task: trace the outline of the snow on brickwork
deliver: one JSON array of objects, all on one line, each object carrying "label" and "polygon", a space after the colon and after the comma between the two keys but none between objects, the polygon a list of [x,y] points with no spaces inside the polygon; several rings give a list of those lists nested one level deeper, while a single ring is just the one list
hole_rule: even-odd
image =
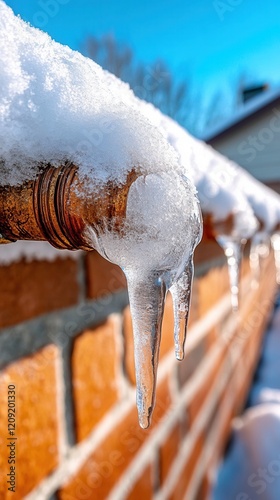
[{"label": "snow on brickwork", "polygon": [[41,241],[42,242],[26,241],[18,241],[12,244],[2,245],[0,247],[0,265],[8,265],[13,262],[16,262],[24,258],[28,261],[37,260],[43,260],[52,261],[58,258],[68,258],[77,259],[81,255],[81,251],[77,251],[59,250],[55,248],[47,242]]}]

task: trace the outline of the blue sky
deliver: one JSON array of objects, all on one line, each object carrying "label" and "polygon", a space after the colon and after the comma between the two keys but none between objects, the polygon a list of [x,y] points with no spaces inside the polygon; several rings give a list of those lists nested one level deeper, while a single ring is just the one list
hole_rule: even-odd
[{"label": "blue sky", "polygon": [[137,59],[148,63],[158,58],[164,59],[179,79],[190,79],[194,88],[206,98],[220,91],[231,92],[240,74],[246,74],[251,81],[268,82],[275,86],[280,85],[280,4],[278,0],[142,0],[6,0],[16,13],[32,24],[48,32],[54,39],[75,49],[81,49],[84,39],[91,34],[97,36],[110,33],[122,42],[126,42],[134,49]]}]

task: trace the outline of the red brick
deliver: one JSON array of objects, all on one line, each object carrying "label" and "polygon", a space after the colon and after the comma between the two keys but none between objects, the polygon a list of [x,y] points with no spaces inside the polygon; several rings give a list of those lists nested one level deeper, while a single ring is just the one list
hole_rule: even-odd
[{"label": "red brick", "polygon": [[179,382],[182,387],[187,381],[195,372],[199,364],[204,360],[208,350],[208,341],[206,336],[199,342],[196,347],[186,354],[185,359],[180,362],[178,366]]},{"label": "red brick", "polygon": [[[0,499],[21,499],[45,478],[58,465],[58,421],[60,417],[57,406],[57,388],[56,365],[59,351],[53,346],[47,346],[33,355],[22,359],[9,365],[0,375],[0,398],[1,402],[0,415],[0,447],[2,451],[0,455]],[[17,473],[16,482],[16,493],[8,492],[6,480],[8,471],[7,425],[7,387],[11,384],[16,386],[16,469]]]},{"label": "red brick", "polygon": [[149,500],[153,498],[152,472],[152,467],[149,465],[144,471],[141,475],[141,476],[134,485],[132,489],[128,494],[126,498],[126,500],[138,500],[142,499]]},{"label": "red brick", "polygon": [[160,474],[161,482],[164,482],[169,472],[171,466],[178,452],[180,444],[181,438],[181,428],[180,424],[176,424],[175,426],[165,440],[164,444],[160,447]]},{"label": "red brick", "polygon": [[[232,428],[232,423],[233,413],[231,408],[228,408],[227,418],[225,420],[224,412],[221,403],[216,416],[216,419],[219,423],[218,427],[219,433],[216,439],[214,444],[213,442],[213,452],[211,456],[209,465],[207,469],[215,468],[225,451],[228,443]],[[222,414],[223,421],[220,420]]]},{"label": "red brick", "polygon": [[109,295],[115,292],[126,288],[126,278],[120,267],[113,264],[102,257],[95,251],[86,253],[87,284],[87,294],[88,298],[95,299]]},{"label": "red brick", "polygon": [[77,262],[70,258],[64,259],[59,258],[52,262],[42,261],[38,261],[26,262],[25,259],[7,266],[0,266],[0,280],[1,284],[0,295],[0,301],[1,305],[0,314],[0,326],[1,328],[16,324],[42,314],[63,308],[71,306],[77,303],[79,293],[77,279]]},{"label": "red brick", "polygon": [[190,425],[192,425],[197,416],[205,400],[210,393],[212,389],[213,384],[220,370],[223,358],[223,354],[221,353],[218,358],[215,362],[210,371],[210,373],[206,373],[204,382],[198,390],[194,396],[192,401],[190,402],[188,410],[189,412],[189,421]]},{"label": "red brick", "polygon": [[250,262],[248,257],[244,257],[242,260],[241,271],[241,279],[242,279],[247,276],[250,272]]},{"label": "red brick", "polygon": [[205,336],[206,340],[207,348],[210,349],[219,337],[220,325],[218,322],[217,324],[212,327],[208,332],[206,338]]},{"label": "red brick", "polygon": [[209,239],[204,235],[201,242],[196,249],[194,255],[194,260],[195,266],[219,258],[223,258],[224,254],[221,248],[214,239]]},{"label": "red brick", "polygon": [[91,330],[87,330],[75,339],[72,358],[73,386],[77,437],[78,441],[83,440],[117,400],[119,391],[118,383],[118,379],[121,361],[117,338],[119,323],[117,317],[111,317],[103,324]]},{"label": "red brick", "polygon": [[192,476],[203,450],[204,442],[204,437],[200,436],[196,441],[190,456],[187,461],[184,468],[182,473],[177,482],[174,490],[169,497],[169,500],[181,500],[183,499],[188,486],[191,480]]},{"label": "red brick", "polygon": [[207,475],[203,478],[203,479],[195,496],[195,500],[209,500],[211,491],[211,483]]},{"label": "red brick", "polygon": [[142,445],[170,406],[170,394],[168,390],[168,381],[164,380],[161,384],[158,385],[156,401],[156,407],[153,416],[153,422],[149,430],[145,430],[141,429],[138,422],[136,408],[134,407],[128,415],[123,418],[120,424],[116,425],[113,430],[96,449],[74,477],[59,491],[58,495],[60,500],[76,500],[81,497],[85,500],[94,498],[99,499],[106,498],[108,494],[127,467]]},{"label": "red brick", "polygon": [[225,293],[229,291],[229,282],[228,275],[226,267],[216,267],[209,270],[205,275],[201,276],[198,280],[198,312],[199,318],[203,317],[222,297]]}]

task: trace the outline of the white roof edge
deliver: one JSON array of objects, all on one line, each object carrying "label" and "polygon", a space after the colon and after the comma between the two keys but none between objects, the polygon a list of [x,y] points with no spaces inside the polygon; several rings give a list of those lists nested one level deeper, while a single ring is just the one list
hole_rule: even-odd
[{"label": "white roof edge", "polygon": [[280,88],[275,89],[266,91],[250,99],[247,103],[240,107],[234,115],[228,119],[224,120],[222,124],[215,125],[210,131],[200,138],[202,140],[206,142],[212,139],[217,135],[225,131],[232,126],[243,120],[243,119],[261,109],[278,98],[280,98]]}]

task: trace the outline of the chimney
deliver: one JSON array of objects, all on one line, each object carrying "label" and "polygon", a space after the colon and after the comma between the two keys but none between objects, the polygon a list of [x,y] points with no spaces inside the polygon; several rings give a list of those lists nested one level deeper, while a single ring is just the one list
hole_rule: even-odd
[{"label": "chimney", "polygon": [[241,90],[241,100],[243,104],[250,100],[256,96],[268,90],[269,86],[268,84],[263,84],[261,85],[249,86],[242,89]]}]

